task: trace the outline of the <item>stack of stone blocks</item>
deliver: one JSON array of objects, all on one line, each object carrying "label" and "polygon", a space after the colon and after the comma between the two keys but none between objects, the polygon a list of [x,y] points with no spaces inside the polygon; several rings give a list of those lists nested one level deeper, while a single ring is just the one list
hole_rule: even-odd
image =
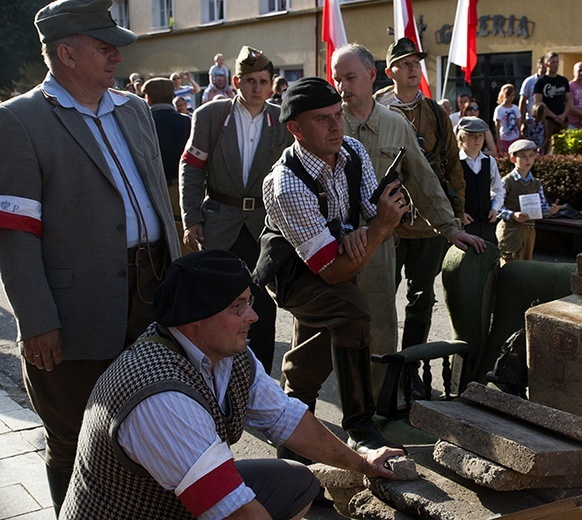
[{"label": "stack of stone blocks", "polygon": [[577,272],[572,275],[572,295],[529,309],[526,314],[529,401],[477,383],[470,383],[459,399],[452,401],[417,401],[413,403],[409,418],[412,425],[438,438],[436,445],[410,451],[410,457],[416,461],[419,478],[415,480],[416,471],[404,470],[404,458],[393,467],[397,474],[401,464],[407,480],[368,479],[358,474],[316,465],[312,467],[343,516],[356,519],[401,520],[416,518],[441,520],[446,519],[483,520],[526,510],[569,497],[577,497],[582,519],[582,253],[577,258]]}]

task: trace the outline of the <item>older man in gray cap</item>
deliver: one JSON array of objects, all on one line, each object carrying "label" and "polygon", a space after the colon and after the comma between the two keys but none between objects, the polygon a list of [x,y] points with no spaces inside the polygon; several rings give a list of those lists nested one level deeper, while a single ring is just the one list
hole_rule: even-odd
[{"label": "older man in gray cap", "polygon": [[179,250],[153,119],[144,100],[112,90],[116,68],[123,58],[117,47],[135,43],[137,35],[116,25],[109,12],[112,0],[62,0],[45,5],[36,15],[35,20],[49,72],[40,86],[0,106],[0,126],[3,138],[0,142],[0,265],[3,284],[15,314],[23,357],[24,379],[30,398],[45,426],[47,471],[51,493],[58,513],[71,474],[84,408],[95,381],[124,347],[132,343],[152,318],[152,296],[170,260]]},{"label": "older man in gray cap", "polygon": [[[292,137],[279,121],[280,107],[265,103],[270,95],[274,67],[268,57],[261,51],[245,45],[241,49],[236,61],[236,68],[233,82],[238,92],[234,99],[214,101],[198,108],[193,115],[191,135],[181,162],[180,191],[185,244],[196,252],[199,248],[230,250],[246,261],[251,269],[255,266],[258,255],[258,238],[264,224],[265,212],[261,190],[263,180],[286,146],[292,142]],[[267,371],[271,371],[274,349],[276,308],[269,296],[263,290],[255,289],[256,307],[261,320],[250,331],[250,346]]]},{"label": "older man in gray cap", "polygon": [[320,424],[300,401],[286,396],[274,380],[268,376],[247,345],[246,334],[258,317],[253,308],[251,275],[245,263],[232,253],[219,250],[191,253],[175,261],[157,290],[154,302],[156,322],[151,324],[139,340],[122,354],[98,381],[87,408],[73,477],[60,520],[84,520],[88,518],[167,519],[175,520],[196,518],[301,519],[319,490],[319,484],[311,472],[300,464],[279,460],[235,460],[229,447],[240,439],[245,425],[260,429],[275,444],[284,443],[299,452],[325,463],[375,476],[395,478],[383,465],[388,457],[401,454],[400,450],[381,448],[362,457],[349,449]]}]

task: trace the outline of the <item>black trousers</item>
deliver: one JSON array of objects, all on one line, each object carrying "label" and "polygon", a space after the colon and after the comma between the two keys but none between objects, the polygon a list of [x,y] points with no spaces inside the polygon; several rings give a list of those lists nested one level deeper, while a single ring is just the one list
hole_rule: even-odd
[{"label": "black trousers", "polygon": [[[268,375],[271,372],[274,354],[275,338],[276,305],[267,292],[254,285],[250,288],[255,298],[255,302],[253,307],[260,319],[252,325],[249,333],[250,347],[255,355],[263,365]],[[256,265],[259,254],[259,244],[253,237],[248,230],[246,226],[243,226],[236,241],[229,250],[247,263],[248,267],[252,272]]]}]

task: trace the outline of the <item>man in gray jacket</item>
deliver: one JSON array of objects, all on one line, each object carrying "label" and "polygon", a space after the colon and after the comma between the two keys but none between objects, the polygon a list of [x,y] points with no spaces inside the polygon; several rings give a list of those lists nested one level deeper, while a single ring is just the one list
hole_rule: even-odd
[{"label": "man in gray jacket", "polygon": [[78,435],[86,402],[96,380],[116,356],[135,340],[152,318],[152,296],[171,258],[178,256],[179,249],[153,119],[144,100],[112,90],[117,65],[124,59],[117,47],[131,45],[138,36],[116,25],[109,12],[112,0],[59,0],[40,9],[35,19],[49,73],[40,86],[0,106],[0,157],[0,270],[2,281],[16,317],[23,356],[24,380],[31,400],[45,426],[47,475],[57,515],[67,488],[74,461]]},{"label": "man in gray jacket", "polygon": [[[180,189],[185,244],[195,251],[200,248],[229,250],[244,260],[251,270],[255,267],[259,252],[258,237],[264,226],[265,212],[261,191],[263,180],[286,147],[292,143],[292,136],[279,121],[280,107],[266,103],[270,95],[274,68],[268,57],[260,51],[244,45],[237,58],[233,82],[238,92],[234,99],[214,101],[197,109],[193,115],[191,135],[181,162]],[[271,368],[274,350],[276,306],[265,292],[257,288],[254,292],[256,300],[255,307],[260,318],[249,334],[250,346],[269,374]]]}]

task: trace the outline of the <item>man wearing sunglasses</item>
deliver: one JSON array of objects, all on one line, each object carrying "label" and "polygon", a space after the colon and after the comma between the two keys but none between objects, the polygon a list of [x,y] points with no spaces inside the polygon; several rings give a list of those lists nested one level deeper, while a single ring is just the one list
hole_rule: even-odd
[{"label": "man wearing sunglasses", "polygon": [[[395,84],[377,92],[374,97],[381,104],[401,110],[413,126],[420,144],[436,174],[444,178],[445,183],[456,192],[457,198],[448,197],[457,203],[452,208],[456,217],[460,219],[464,214],[464,203],[465,183],[451,121],[442,108],[435,102],[425,97],[419,88],[421,77],[421,62],[428,54],[419,51],[413,41],[407,38],[401,38],[390,45],[387,53],[385,73]],[[449,245],[446,238],[437,234],[432,225],[420,218],[400,225],[396,231],[400,239],[396,252],[396,286],[400,283],[402,276],[401,272],[404,267],[407,284],[407,303],[402,342],[402,349],[426,342],[430,330],[433,307],[435,303],[434,282],[441,269],[442,262]],[[417,374],[414,395],[422,397],[424,392]],[[469,234],[474,240],[476,249],[482,251],[484,247],[482,240]]]},{"label": "man wearing sunglasses", "polygon": [[350,449],[319,423],[303,403],[286,395],[246,345],[250,326],[259,319],[252,307],[251,275],[246,264],[232,253],[218,249],[189,254],[175,261],[154,297],[155,320],[136,343],[120,356],[98,382],[88,405],[79,442],[79,452],[72,480],[60,518],[64,520],[107,517],[145,519],[201,519],[246,518],[256,520],[275,518],[301,519],[319,490],[319,483],[310,471],[299,463],[286,460],[235,460],[229,446],[240,439],[245,425],[261,430],[275,444],[284,444],[310,458],[332,465],[390,479],[396,476],[383,466],[388,457],[401,455],[403,451],[384,447],[361,455]]}]

